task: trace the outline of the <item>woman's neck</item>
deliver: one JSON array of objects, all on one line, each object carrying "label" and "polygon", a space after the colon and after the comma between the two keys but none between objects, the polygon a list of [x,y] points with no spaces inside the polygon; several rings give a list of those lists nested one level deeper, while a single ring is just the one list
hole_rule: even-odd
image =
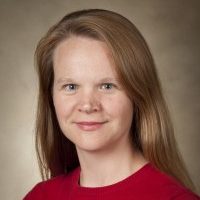
[{"label": "woman's neck", "polygon": [[143,156],[139,151],[133,150],[133,147],[127,145],[126,147],[118,148],[110,150],[97,152],[89,152],[81,151],[77,149],[78,154],[81,168],[80,179],[80,185],[86,187],[100,187],[113,184],[118,182],[124,179],[137,171],[147,163],[147,162]]}]

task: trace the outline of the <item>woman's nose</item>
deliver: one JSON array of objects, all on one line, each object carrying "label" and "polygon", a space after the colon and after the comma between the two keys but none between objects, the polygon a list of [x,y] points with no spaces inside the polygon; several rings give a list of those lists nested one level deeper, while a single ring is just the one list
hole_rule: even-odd
[{"label": "woman's nose", "polygon": [[80,112],[84,112],[88,114],[95,112],[97,112],[101,110],[101,104],[98,98],[93,94],[85,94],[81,97],[78,107],[78,111]]}]

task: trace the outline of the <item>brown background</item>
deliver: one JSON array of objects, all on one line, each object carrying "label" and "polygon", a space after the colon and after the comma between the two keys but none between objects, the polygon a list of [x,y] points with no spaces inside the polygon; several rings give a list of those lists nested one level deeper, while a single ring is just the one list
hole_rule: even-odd
[{"label": "brown background", "polygon": [[89,8],[100,8],[109,9],[120,13],[132,20],[141,31],[149,44],[153,53],[164,89],[165,95],[168,101],[175,127],[178,143],[190,173],[200,193],[200,161],[199,157],[200,149],[200,123],[199,119],[200,113],[200,58],[199,54],[200,48],[200,0],[194,0],[104,0],[33,0],[0,0],[0,98],[0,199],[7,200],[20,200],[24,195],[36,182],[40,181],[34,150],[34,119],[37,95],[37,80],[33,66],[33,56],[36,43],[47,30],[52,25],[67,13],[78,9]]}]

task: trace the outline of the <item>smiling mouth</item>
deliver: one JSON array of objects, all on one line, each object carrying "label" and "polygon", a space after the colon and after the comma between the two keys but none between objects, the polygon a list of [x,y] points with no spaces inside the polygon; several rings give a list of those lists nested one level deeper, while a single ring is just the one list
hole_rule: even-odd
[{"label": "smiling mouth", "polygon": [[108,122],[106,121],[104,122],[76,122],[76,126],[77,125],[79,129],[86,131],[94,131],[99,129],[106,123]]}]

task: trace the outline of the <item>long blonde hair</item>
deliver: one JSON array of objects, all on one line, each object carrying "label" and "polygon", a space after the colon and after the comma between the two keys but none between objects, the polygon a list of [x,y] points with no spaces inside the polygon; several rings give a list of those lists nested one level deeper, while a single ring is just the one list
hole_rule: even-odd
[{"label": "long blonde hair", "polygon": [[170,119],[169,114],[163,95],[153,59],[147,44],[138,29],[127,19],[119,14],[110,11],[97,9],[84,10],[77,11],[67,15],[51,28],[44,37],[40,40],[35,53],[36,59],[36,63],[39,79],[39,93],[36,128],[36,147],[40,169],[44,180],[62,173],[67,173],[79,165],[78,159],[74,145],[62,134],[56,116],[52,98],[52,87],[54,79],[53,64],[53,53],[56,47],[59,43],[73,35],[91,38],[105,42],[110,50],[115,64],[117,73],[126,91],[133,103],[135,112],[132,124],[132,135],[133,145],[141,151],[146,159],[150,161],[157,168],[171,176],[187,187],[193,190],[193,184],[189,176],[178,150],[173,131],[173,127]]}]

